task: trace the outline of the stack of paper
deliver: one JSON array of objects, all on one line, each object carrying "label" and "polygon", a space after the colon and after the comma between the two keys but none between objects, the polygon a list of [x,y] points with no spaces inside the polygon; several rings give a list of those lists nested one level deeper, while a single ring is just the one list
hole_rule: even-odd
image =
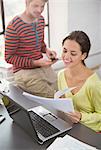
[{"label": "stack of paper", "polygon": [[60,137],[55,140],[47,149],[48,150],[98,150],[96,148],[82,142],[68,135],[66,135],[62,138]]}]

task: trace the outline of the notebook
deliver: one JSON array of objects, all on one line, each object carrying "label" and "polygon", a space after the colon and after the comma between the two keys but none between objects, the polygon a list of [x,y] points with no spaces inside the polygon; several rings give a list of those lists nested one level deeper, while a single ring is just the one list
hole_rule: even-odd
[{"label": "notebook", "polygon": [[46,149],[49,150],[98,150],[96,148],[87,144],[82,142],[77,139],[73,138],[72,136],[66,135],[64,137],[60,137],[56,138],[56,140]]},{"label": "notebook", "polygon": [[63,120],[49,111],[49,110],[44,107],[40,105],[29,109],[24,109],[26,108],[14,101],[15,100],[10,99],[10,105],[7,109],[8,112],[10,116],[14,121],[16,123],[21,127],[34,139],[39,143],[42,144],[46,141],[52,138],[61,134],[66,131],[71,129],[72,128],[72,124]]}]

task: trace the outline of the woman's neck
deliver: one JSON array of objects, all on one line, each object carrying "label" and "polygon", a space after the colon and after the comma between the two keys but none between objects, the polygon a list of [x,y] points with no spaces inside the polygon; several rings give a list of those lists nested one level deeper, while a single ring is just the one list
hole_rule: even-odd
[{"label": "woman's neck", "polygon": [[87,77],[91,75],[92,73],[93,75],[93,71],[82,64],[80,65],[79,65],[76,67],[70,68],[66,68],[65,73],[66,71],[67,76],[70,78],[74,78],[74,77],[78,79],[82,78],[82,79]]}]

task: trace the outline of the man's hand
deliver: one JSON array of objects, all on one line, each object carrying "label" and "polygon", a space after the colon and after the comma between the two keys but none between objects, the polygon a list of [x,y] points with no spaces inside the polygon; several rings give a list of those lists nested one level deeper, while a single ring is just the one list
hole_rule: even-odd
[{"label": "man's hand", "polygon": [[41,59],[35,60],[33,62],[33,66],[36,67],[45,67],[50,66],[55,63],[55,61],[51,61],[49,58],[49,60],[42,58]]},{"label": "man's hand", "polygon": [[48,49],[47,48],[46,53],[47,57],[52,61],[54,61],[58,60],[57,57],[57,56],[56,52]]}]

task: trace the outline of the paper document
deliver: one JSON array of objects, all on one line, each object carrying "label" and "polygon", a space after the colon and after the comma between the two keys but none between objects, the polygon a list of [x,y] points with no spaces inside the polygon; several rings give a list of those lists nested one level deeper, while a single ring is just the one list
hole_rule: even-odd
[{"label": "paper document", "polygon": [[27,97],[29,99],[33,101],[35,101],[49,108],[55,108],[53,109],[65,112],[73,112],[74,110],[72,99],[63,98],[59,99],[61,98],[58,99],[46,98],[38,96],[33,95],[26,92],[23,92],[23,95]]},{"label": "paper document", "polygon": [[57,138],[47,149],[48,150],[98,150],[96,148],[82,142],[68,135],[65,135],[62,139],[62,137]]}]

